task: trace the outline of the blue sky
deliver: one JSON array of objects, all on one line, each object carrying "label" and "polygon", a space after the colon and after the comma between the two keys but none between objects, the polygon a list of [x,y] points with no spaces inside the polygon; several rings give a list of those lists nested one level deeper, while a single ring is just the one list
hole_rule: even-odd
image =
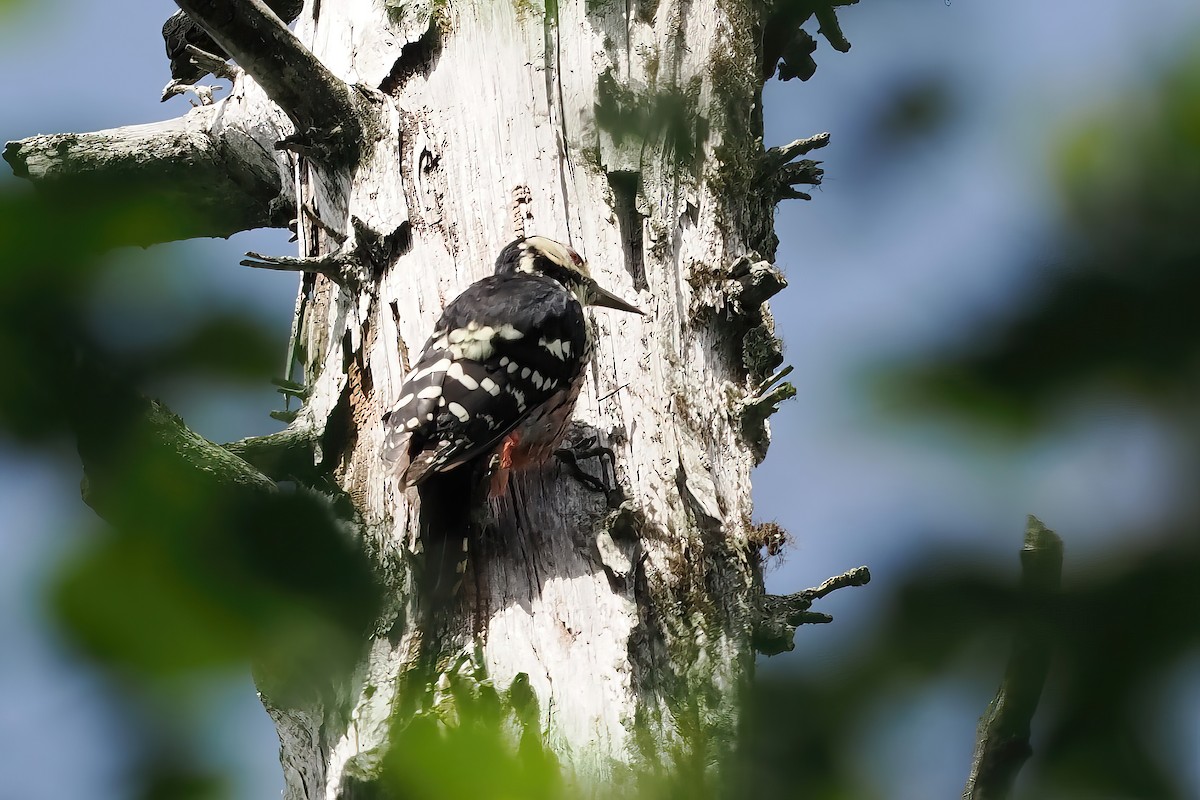
[{"label": "blue sky", "polygon": [[[869,0],[840,14],[852,51],[838,55],[822,42],[813,80],[767,85],[767,145],[830,130],[833,144],[819,153],[828,176],[811,203],[787,201],[778,210],[779,260],[791,286],[772,303],[799,395],[771,420],[776,439],[754,485],[758,519],[777,519],[797,540],[783,564],[768,575],[768,587],[792,592],[859,563],[871,565],[876,581],[827,600],[835,625],[801,630],[796,652],[763,662],[764,670],[832,669],[864,638],[902,572],[950,546],[1014,566],[1025,513],[1036,513],[1068,538],[1068,573],[1113,552],[1115,533],[1167,512],[1172,497],[1173,443],[1152,418],[1129,406],[1067,409],[1053,437],[1018,443],[985,438],[948,422],[887,415],[864,387],[868,368],[895,358],[944,349],[1006,314],[1055,263],[1050,231],[1057,208],[1048,169],[1056,135],[1073,120],[1134,90],[1185,43],[1200,39],[1200,5],[1191,0],[1084,0],[985,2],[978,0]],[[77,666],[46,624],[39,581],[75,543],[91,514],[78,499],[78,468],[68,445],[55,454],[21,452],[0,439],[0,507],[8,510],[0,541],[0,773],[15,777],[11,795],[28,798],[122,797],[120,740],[99,677]],[[0,140],[47,132],[91,130],[167,118],[187,110],[182,99],[159,105],[158,94],[169,76],[157,29],[175,6],[118,0],[105,4],[42,0],[0,28]],[[249,309],[283,330],[289,323],[297,278],[237,267],[242,251],[289,252],[284,234],[255,232],[234,237],[118,252],[97,317],[118,337],[167,326],[187,308],[209,305]],[[881,734],[865,736],[860,758],[888,781],[880,796],[910,798],[958,796],[976,719],[988,697],[973,686],[941,686],[880,710]],[[238,798],[274,796],[280,784],[273,732],[245,677],[213,682],[211,694],[195,713],[220,762],[235,768]],[[164,398],[205,436],[224,441],[269,430],[278,397],[271,388],[164,386]],[[948,125],[906,146],[887,147],[870,133],[878,110],[913,76],[936,77],[955,113]],[[1200,690],[1184,672],[1183,706],[1200,715]],[[893,725],[920,735],[888,737]],[[77,763],[71,771],[60,768],[64,752]]]}]

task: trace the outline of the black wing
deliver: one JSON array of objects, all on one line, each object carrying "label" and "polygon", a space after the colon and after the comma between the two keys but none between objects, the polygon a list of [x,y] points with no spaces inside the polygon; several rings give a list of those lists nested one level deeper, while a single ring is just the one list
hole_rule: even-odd
[{"label": "black wing", "polygon": [[[194,84],[207,74],[206,70],[193,64],[185,48],[189,45],[222,58],[228,58],[228,54],[196,23],[182,11],[177,11],[163,24],[162,33],[173,79],[186,84]],[[295,20],[303,9],[303,0],[268,0],[267,6],[288,25]]]},{"label": "black wing", "polygon": [[227,57],[223,49],[219,47],[203,29],[182,11],[177,11],[164,23],[162,31],[166,52],[169,59],[172,78],[183,83],[191,84],[201,79],[207,71],[193,64],[186,50],[187,45],[191,45],[217,56]]},{"label": "black wing", "polygon": [[544,276],[528,274],[493,275],[473,284],[448,306],[400,390],[400,398],[385,419],[390,428],[384,444],[384,457],[398,464],[402,486],[418,485],[429,473],[448,471],[494,449],[530,412],[573,381],[582,369],[586,343],[586,319],[579,301],[559,283]]}]

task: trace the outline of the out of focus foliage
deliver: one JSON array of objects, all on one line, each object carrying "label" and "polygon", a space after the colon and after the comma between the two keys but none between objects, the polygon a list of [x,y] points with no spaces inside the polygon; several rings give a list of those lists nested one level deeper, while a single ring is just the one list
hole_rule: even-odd
[{"label": "out of focus foliage", "polygon": [[0,0],[0,18],[13,14],[21,9],[26,4],[24,0]]},{"label": "out of focus foliage", "polygon": [[[113,247],[134,238],[169,238],[178,217],[172,209],[109,186],[97,194],[45,200],[21,187],[0,195],[0,251],[5,254],[0,286],[0,361],[6,365],[6,379],[0,383],[0,435],[28,446],[55,446],[65,438],[75,442],[85,467],[84,497],[103,517],[86,543],[63,562],[49,590],[62,630],[78,648],[126,688],[131,728],[142,731],[145,772],[133,779],[147,797],[221,797],[220,777],[205,774],[202,755],[175,741],[173,711],[212,676],[253,667],[263,676],[262,687],[275,702],[326,690],[356,661],[366,627],[375,619],[380,598],[369,561],[339,519],[350,516],[337,498],[313,490],[278,487],[235,458],[192,434],[165,408],[141,395],[142,387],[192,377],[266,384],[285,344],[279,332],[264,331],[253,321],[221,311],[202,316],[158,345],[148,330],[147,340],[123,351],[104,347],[90,304],[108,266],[121,255]],[[276,427],[264,414],[264,434]]]},{"label": "out of focus foliage", "polygon": [[564,785],[558,760],[543,747],[537,701],[526,677],[519,674],[506,691],[500,692],[480,669],[467,667],[467,658],[448,668],[438,690],[440,697],[427,709],[400,723],[399,718],[391,733],[391,747],[378,763],[371,755],[355,757],[348,766],[350,795],[419,800],[473,800],[478,797],[501,800],[549,800],[574,796],[575,792]]},{"label": "out of focus foliage", "polygon": [[[890,376],[887,389],[940,414],[951,411],[970,424],[1015,436],[1047,434],[1066,411],[1093,403],[1137,405],[1174,431],[1180,451],[1200,453],[1200,228],[1200,59],[1200,53],[1163,76],[1157,90],[1123,98],[1065,137],[1058,159],[1063,215],[1062,245],[1044,283],[1017,313],[943,359]],[[1177,507],[1160,528],[1128,531],[1125,548],[1101,567],[1068,579],[1060,607],[1044,609],[1057,626],[1057,654],[1035,729],[1034,754],[1022,783],[1024,796],[1182,798],[1190,792],[1160,747],[1169,734],[1167,710],[1147,702],[1200,652],[1200,629],[1193,618],[1200,607],[1200,503],[1192,496],[1176,498]],[[750,720],[750,780],[759,796],[784,791],[769,763],[787,754],[800,760],[787,785],[804,797],[855,797],[855,779],[848,774],[847,747],[882,698],[910,691],[920,682],[952,675],[979,682],[988,672],[997,683],[1002,656],[990,662],[977,657],[985,642],[1005,642],[1019,604],[1012,584],[991,571],[948,563],[944,553],[936,569],[912,575],[880,628],[884,632],[837,677],[813,683],[782,682],[762,686]],[[807,724],[782,730],[774,722],[790,704]],[[1068,557],[1088,531],[1063,531]],[[1200,475],[1180,476],[1180,486],[1194,485]],[[1198,468],[1194,457],[1183,469]]]},{"label": "out of focus foliage", "polygon": [[1200,315],[1195,312],[1200,292],[1200,240],[1196,227],[1200,180],[1200,56],[1187,61],[1165,77],[1157,91],[1124,98],[1112,110],[1083,125],[1065,140],[1058,162],[1064,221],[1065,254],[1058,260],[1040,296],[1015,319],[966,346],[965,351],[919,371],[911,387],[928,399],[956,408],[988,424],[1032,428],[1043,424],[1065,405],[1097,392],[1142,403],[1190,428],[1200,373]]},{"label": "out of focus foliage", "polygon": [[[104,348],[87,321],[104,260],[121,241],[168,238],[179,217],[169,208],[109,187],[95,195],[43,202],[25,191],[0,193],[0,435],[34,448],[72,439],[89,467],[87,498],[105,516],[84,547],[61,565],[50,590],[58,623],[83,657],[101,669],[128,719],[141,798],[225,797],[228,787],[177,723],[178,710],[201,697],[206,675],[255,667],[270,701],[328,690],[346,670],[381,599],[366,558],[340,522],[339,499],[317,492],[211,480],[200,464],[163,445],[162,434],[181,435],[177,421],[141,394],[158,380],[198,374],[265,384],[282,351],[280,336],[240,317],[214,313],[168,344],[119,353]],[[938,363],[916,366],[906,376],[906,395],[940,411],[950,407],[978,425],[1036,434],[1066,406],[1105,394],[1146,405],[1194,448],[1200,444],[1197,391],[1200,380],[1200,56],[1166,75],[1158,92],[1127,99],[1068,138],[1059,160],[1068,256],[1021,315]],[[1195,652],[1200,641],[1200,503],[1184,501],[1171,529],[1129,531],[1129,549],[1102,570],[1069,580],[1061,604],[1043,610],[1057,624],[1059,648],[1024,784],[1029,797],[1183,798],[1186,792],[1156,748],[1162,725],[1144,699]],[[972,685],[995,687],[1013,626],[1023,612],[1013,567],[1020,532],[1012,530],[1014,561],[985,570],[941,552],[934,568],[913,575],[849,666],[818,678],[762,679],[748,704],[741,760],[728,780],[729,797],[861,798],[871,796],[857,751],[879,705],[940,678],[965,675]],[[422,720],[397,733],[398,747],[381,758],[382,780],[371,787],[392,797],[562,797],[555,764],[529,739],[515,760],[498,730],[522,738],[521,698],[498,696],[485,678],[453,688],[460,722],[448,731]],[[833,11],[852,2],[778,2],[764,69],[785,78],[811,76],[816,39],[799,27],[814,18],[831,46],[846,48]],[[915,92],[896,108],[897,121],[919,129],[945,111],[943,94]],[[657,796],[696,797],[705,765],[673,766]],[[0,15],[22,5],[16,0],[0,0]],[[1087,533],[1063,530],[1069,560],[1072,539]]]}]

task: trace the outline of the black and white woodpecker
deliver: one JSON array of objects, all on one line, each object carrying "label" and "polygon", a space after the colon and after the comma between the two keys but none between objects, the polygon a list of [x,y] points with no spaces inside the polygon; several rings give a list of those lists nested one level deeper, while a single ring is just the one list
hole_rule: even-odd
[{"label": "black and white woodpecker", "polygon": [[[421,497],[423,517],[435,516],[432,526],[460,528],[463,522],[444,523],[433,506],[440,505],[460,511],[470,505],[485,474],[490,473],[490,495],[502,494],[510,473],[545,463],[563,440],[583,382],[594,342],[583,307],[598,306],[639,314],[644,312],[597,285],[584,259],[570,247],[544,237],[532,236],[509,243],[497,259],[495,273],[472,284],[448,305],[400,388],[398,400],[384,418],[383,455],[400,490],[417,487]],[[442,548],[466,553],[466,530],[428,531],[427,559],[454,557],[457,573],[464,567],[460,553],[435,553]],[[438,567],[427,565],[436,581]]]},{"label": "black and white woodpecker", "polygon": [[582,257],[570,247],[544,237],[536,236],[515,240],[504,248],[497,260],[494,274],[475,282],[447,306],[399,391],[400,398],[385,416],[384,458],[393,463],[399,488],[418,486],[433,474],[448,472],[494,454],[499,456],[497,467],[505,472],[543,463],[562,441],[578,396],[592,349],[592,338],[583,306],[599,306],[640,314],[644,312],[597,285]]},{"label": "black and white woodpecker", "polygon": [[[207,70],[194,64],[186,48],[190,45],[218,57],[228,59],[228,55],[223,48],[214,41],[202,27],[180,10],[167,19],[161,29],[174,83],[186,85],[194,84],[207,74]],[[293,22],[303,10],[303,0],[266,0],[266,5],[286,24]],[[164,92],[163,101],[170,96]]]}]

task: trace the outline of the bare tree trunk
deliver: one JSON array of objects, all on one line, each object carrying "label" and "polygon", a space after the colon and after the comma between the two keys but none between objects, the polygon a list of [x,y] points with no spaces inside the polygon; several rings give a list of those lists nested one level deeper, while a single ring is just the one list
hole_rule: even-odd
[{"label": "bare tree trunk", "polygon": [[[360,4],[325,5],[318,20],[302,16],[297,33],[334,72],[384,91],[385,120],[370,158],[352,175],[302,177],[301,196],[333,228],[344,230],[352,213],[378,231],[405,229],[405,252],[383,272],[375,295],[337,289],[318,277],[302,330],[312,415],[321,420],[346,396],[357,434],[344,452],[338,481],[354,498],[388,563],[405,565],[416,527],[407,498],[388,491],[379,451],[382,414],[395,399],[408,354],[418,352],[445,302],[489,271],[497,253],[514,235],[514,211],[527,231],[569,242],[587,256],[601,284],[644,305],[647,321],[596,314],[598,345],[573,437],[610,448],[615,458],[583,463],[611,492],[598,492],[558,467],[523,477],[505,507],[493,508],[486,541],[476,548],[461,611],[440,631],[433,649],[438,663],[464,678],[482,673],[502,692],[521,676],[536,697],[540,733],[581,781],[611,781],[620,768],[688,760],[717,764],[732,746],[738,693],[751,675],[754,596],[759,570],[748,538],[753,444],[742,435],[741,414],[767,364],[748,377],[741,340],[752,326],[726,317],[760,310],[729,307],[723,293],[731,264],[750,249],[739,223],[745,202],[711,186],[726,168],[713,154],[724,144],[749,160],[754,141],[727,128],[713,75],[753,82],[752,28],[729,19],[715,4],[665,4],[634,13],[619,3],[591,9],[581,1],[543,9],[487,0],[437,7],[411,2],[393,13]],[[397,615],[401,636],[375,640],[348,725],[328,726],[331,713],[279,711],[293,795],[299,772],[334,796],[348,758],[384,745],[404,675],[422,651],[419,610],[411,603]],[[308,256],[335,246],[312,225],[304,238]],[[739,111],[749,119],[751,90]],[[604,129],[597,110],[613,115]]]},{"label": "bare tree trunk", "polygon": [[[209,205],[243,205],[244,228],[298,208],[299,258],[255,255],[246,264],[306,271],[298,304],[295,352],[306,402],[291,428],[303,459],[319,434],[322,448],[315,456],[354,503],[358,523],[392,596],[355,672],[316,697],[279,696],[262,676],[263,698],[279,730],[288,798],[341,798],[374,779],[393,733],[418,714],[456,722],[452,685],[488,683],[525,735],[536,734],[580,786],[621,784],[629,776],[696,765],[706,781],[733,749],[739,696],[752,676],[755,650],[787,650],[813,596],[765,600],[762,591],[759,534],[751,523],[750,470],[766,452],[769,414],[794,390],[775,372],[783,360],[765,300],[786,284],[773,265],[772,209],[780,198],[804,196],[791,186],[820,181],[815,161],[789,162],[826,141],[822,136],[764,152],[761,139],[762,9],[747,0],[528,3],[497,0],[353,0],[307,3],[293,38],[258,0],[180,0],[179,4],[243,65],[230,99],[138,141],[147,154],[179,152],[180,130],[204,132],[184,141],[212,175]],[[585,254],[601,284],[647,309],[647,317],[594,314],[598,344],[572,429],[575,446],[602,454],[522,476],[506,499],[479,513],[481,536],[458,606],[433,620],[410,590],[419,509],[389,484],[380,456],[382,414],[394,402],[401,379],[446,302],[487,273],[503,245],[521,232],[557,238]],[[44,137],[11,145],[5,155],[22,174],[47,185],[65,163],[72,174],[92,168],[71,140]],[[220,162],[202,158],[213,143],[253,181],[222,182]],[[127,144],[125,129],[96,135]],[[224,218],[209,233],[238,229]],[[252,446],[235,451],[256,465]]]}]

